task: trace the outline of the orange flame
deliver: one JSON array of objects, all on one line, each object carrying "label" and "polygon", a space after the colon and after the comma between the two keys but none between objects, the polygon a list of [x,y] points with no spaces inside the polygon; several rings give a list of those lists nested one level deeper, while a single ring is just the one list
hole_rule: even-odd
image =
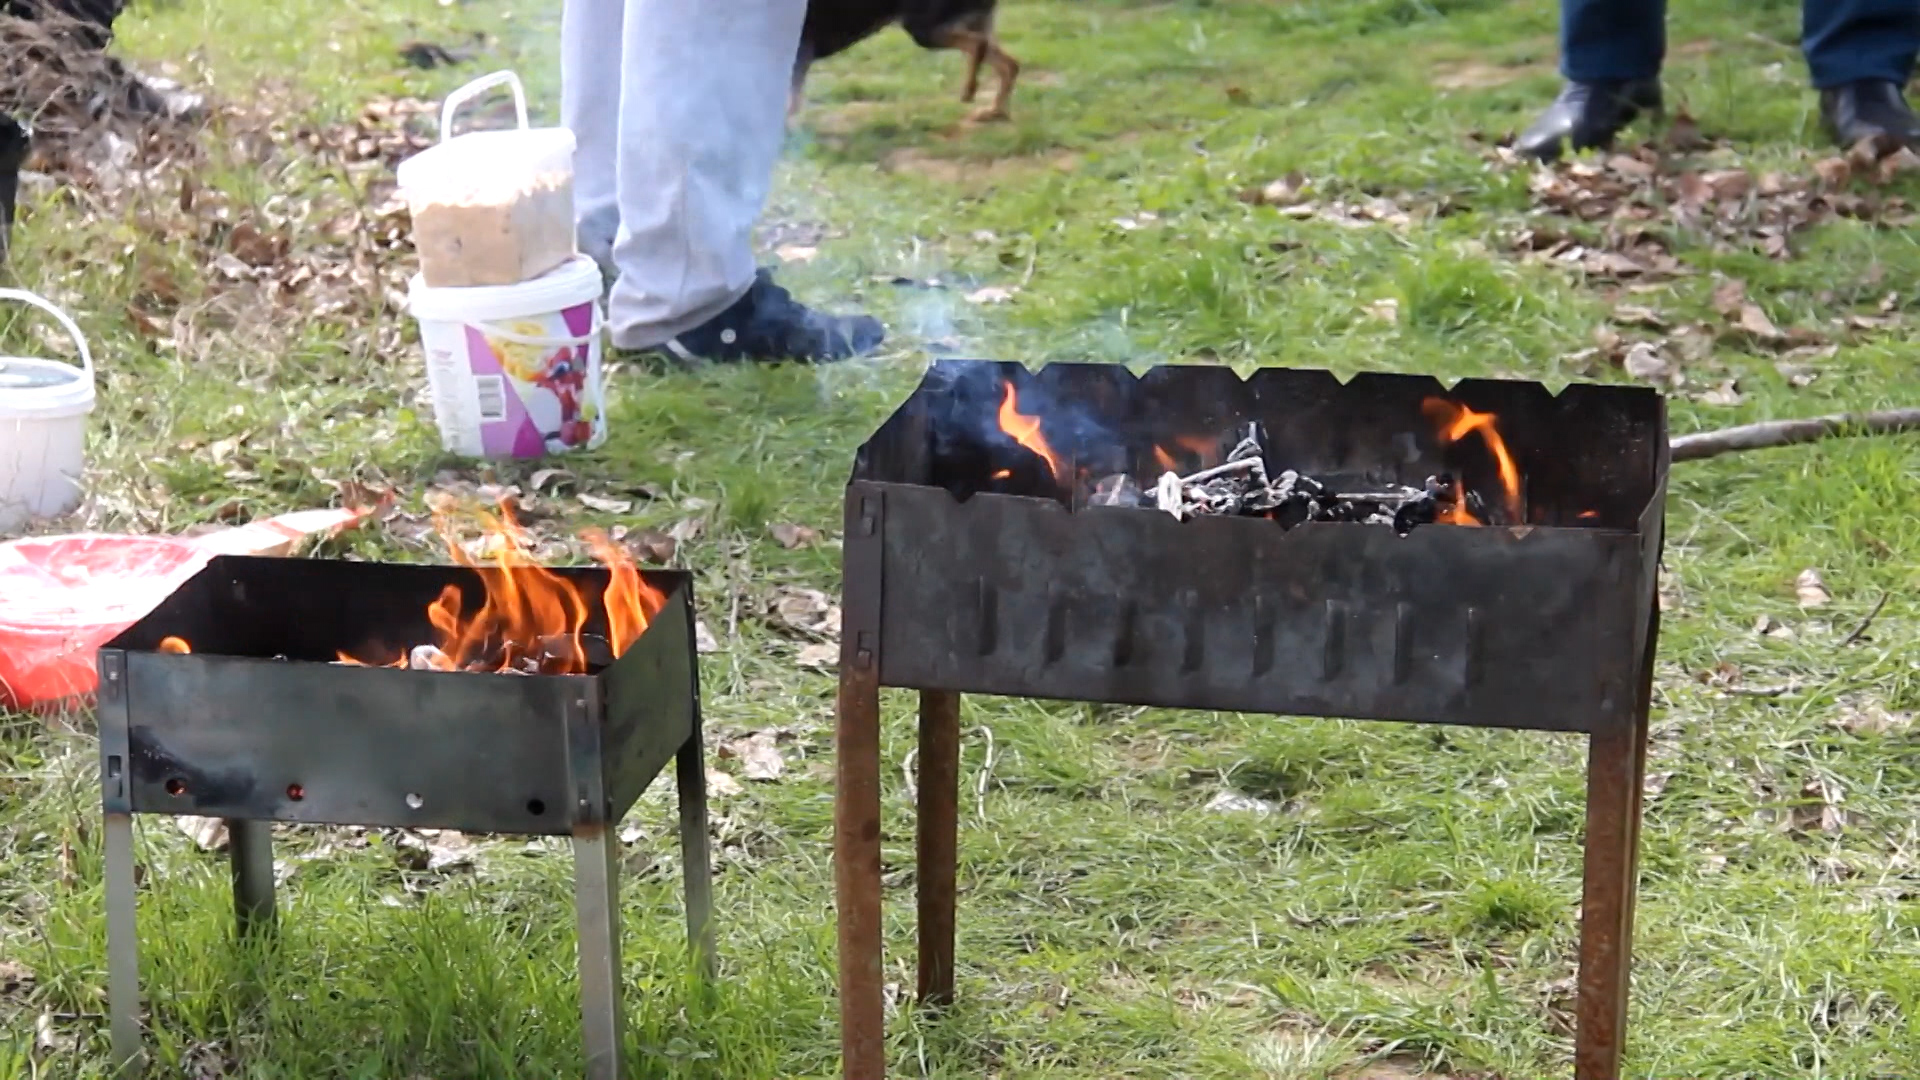
[{"label": "orange flame", "polygon": [[[506,671],[520,659],[544,651],[549,673],[586,674],[588,654],[581,639],[593,607],[587,595],[572,581],[533,561],[525,552],[524,534],[510,513],[504,510],[499,518],[479,512],[492,562],[480,566],[452,536],[446,519],[438,523],[455,562],[478,570],[486,589],[480,610],[465,616],[461,590],[449,584],[428,607],[427,614],[443,658],[434,665],[440,670],[469,671],[476,662],[489,664],[481,670]],[[641,636],[667,599],[664,594],[646,584],[629,555],[596,530],[582,534],[596,558],[610,573],[609,582],[601,598],[612,654],[618,658]],[[340,653],[340,662],[358,666],[409,667],[407,655],[380,666]]]},{"label": "orange flame", "polygon": [[[504,507],[500,518],[478,512],[493,562],[480,566],[454,538],[445,517],[436,522],[456,563],[477,569],[486,587],[483,605],[473,616],[463,616],[463,594],[457,586],[447,585],[426,610],[441,655],[433,661],[436,671],[503,671],[513,668],[517,660],[540,652],[544,673],[588,674],[588,656],[582,638],[593,605],[577,584],[531,560],[525,553],[524,532]],[[596,560],[609,571],[610,579],[600,598],[613,657],[620,657],[640,638],[667,600],[665,594],[646,584],[630,555],[597,529],[582,534]],[[341,651],[336,653],[337,662],[348,666],[409,668],[408,653],[386,663],[371,663]],[[168,636],[158,644],[159,652],[185,654],[193,651],[183,638]]]},{"label": "orange flame", "polygon": [[[1494,414],[1476,412],[1460,404],[1436,397],[1425,399],[1422,411],[1439,426],[1439,436],[1443,444],[1451,444],[1476,431],[1495,460],[1503,488],[1505,508],[1513,524],[1525,523],[1521,502],[1521,478],[1518,468],[1497,429]],[[1463,500],[1455,503],[1464,512]]]},{"label": "orange flame", "polygon": [[1163,472],[1178,472],[1177,464],[1171,455],[1163,448],[1157,445],[1153,449],[1156,461]]},{"label": "orange flame", "polygon": [[1480,526],[1485,524],[1467,508],[1464,489],[1456,478],[1453,482],[1453,501],[1451,506],[1437,515],[1436,520],[1441,523],[1464,526]]},{"label": "orange flame", "polygon": [[991,477],[995,480],[1002,480],[1009,479],[1012,474],[1011,470],[1003,468],[995,472]]},{"label": "orange flame", "polygon": [[1197,456],[1203,468],[1218,464],[1217,459],[1222,451],[1218,439],[1200,435],[1181,435],[1174,438],[1175,443]]},{"label": "orange flame", "polygon": [[1001,429],[1021,445],[1046,461],[1053,476],[1057,479],[1064,475],[1060,462],[1042,435],[1039,418],[1021,414],[1017,410],[1017,395],[1012,382],[1003,383],[1005,391],[998,413],[998,423]]}]

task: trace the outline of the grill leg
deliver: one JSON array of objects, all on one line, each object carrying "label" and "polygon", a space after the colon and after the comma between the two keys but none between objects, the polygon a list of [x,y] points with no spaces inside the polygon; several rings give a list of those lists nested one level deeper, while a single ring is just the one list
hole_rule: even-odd
[{"label": "grill leg", "polygon": [[271,822],[227,818],[224,823],[228,832],[230,863],[237,925],[241,936],[272,931],[275,919],[275,888],[273,864]]},{"label": "grill leg", "polygon": [[879,685],[875,665],[851,663],[842,655],[836,736],[835,871],[840,961],[839,981],[842,1029],[843,1073],[845,1080],[881,1080],[885,1072],[885,1015],[882,958],[882,915]]},{"label": "grill leg", "polygon": [[959,781],[959,693],[950,691],[921,690],[918,758],[917,871],[919,952],[918,997],[924,1007],[948,1005],[954,997],[956,916],[958,793]]},{"label": "grill leg", "polygon": [[700,973],[708,980],[713,979],[715,959],[714,930],[711,917],[712,897],[711,859],[709,841],[706,781],[703,756],[703,737],[697,718],[693,734],[677,753],[677,786],[679,794],[681,841],[685,878],[685,899],[690,948],[695,951]]},{"label": "grill leg", "polygon": [[1587,820],[1575,1055],[1575,1080],[1619,1080],[1625,1044],[1632,930],[1637,888],[1637,860],[1658,617],[1656,610],[1648,632],[1638,700],[1632,715],[1590,735]]},{"label": "grill leg", "polygon": [[106,812],[104,819],[104,850],[109,972],[109,1004],[112,1060],[119,1080],[130,1080],[141,1075],[145,1067],[140,1018],[135,870],[131,813]]},{"label": "grill leg", "polygon": [[574,829],[575,891],[587,1080],[620,1080],[624,1019],[620,980],[621,968],[617,851],[604,824],[588,823]]}]

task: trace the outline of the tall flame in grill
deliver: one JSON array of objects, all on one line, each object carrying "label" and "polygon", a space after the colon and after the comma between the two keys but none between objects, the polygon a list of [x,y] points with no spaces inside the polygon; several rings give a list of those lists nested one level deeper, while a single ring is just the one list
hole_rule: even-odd
[{"label": "tall flame in grill", "polygon": [[1065,479],[1065,471],[1060,460],[1043,436],[1039,418],[1019,413],[1017,393],[1012,382],[1003,383],[1004,392],[998,412],[998,427],[1019,444],[1045,461],[1052,476],[1057,480]]},{"label": "tall flame in grill", "polygon": [[[525,554],[525,535],[508,510],[498,517],[478,512],[493,562],[480,565],[452,535],[450,522],[444,517],[437,522],[455,562],[473,568],[481,577],[486,590],[480,610],[464,616],[462,590],[450,585],[428,606],[427,615],[437,638],[423,653],[432,658],[430,666],[437,670],[500,672],[520,670],[519,663],[531,657],[542,674],[589,674],[591,650],[584,638],[594,608],[587,592],[567,578],[535,562]],[[629,555],[597,529],[582,534],[597,561],[610,572],[609,582],[599,599],[606,619],[608,648],[614,658],[624,655],[666,603],[666,595],[646,583]],[[410,653],[391,661],[371,663],[340,651],[336,662],[354,666],[418,667]],[[158,652],[191,654],[189,642],[170,635],[159,643]]]},{"label": "tall flame in grill", "polygon": [[[451,534],[451,523],[444,517],[437,522],[455,563],[476,569],[485,584],[485,598],[479,611],[464,616],[462,591],[450,585],[427,608],[439,654],[433,666],[450,671],[509,671],[528,656],[538,656],[540,671],[551,674],[587,674],[590,654],[583,636],[593,608],[587,596],[575,583],[532,560],[525,552],[525,533],[505,508],[499,517],[477,511],[493,561],[480,565]],[[597,530],[582,533],[596,559],[611,575],[602,597],[612,655],[617,658],[637,640],[666,601],[664,594],[646,585],[629,555]],[[366,661],[340,653],[342,663],[366,665]],[[407,667],[410,659],[404,656],[384,666]]]},{"label": "tall flame in grill", "polygon": [[[1495,461],[1502,486],[1504,507],[1511,524],[1525,523],[1520,472],[1496,426],[1494,414],[1477,412],[1463,405],[1433,396],[1422,403],[1423,412],[1438,426],[1439,437],[1443,445],[1450,445],[1476,432]],[[1456,524],[1480,524],[1465,510],[1462,498],[1456,501],[1456,509],[1469,520],[1452,522]],[[1462,494],[1456,481],[1456,495]]]}]

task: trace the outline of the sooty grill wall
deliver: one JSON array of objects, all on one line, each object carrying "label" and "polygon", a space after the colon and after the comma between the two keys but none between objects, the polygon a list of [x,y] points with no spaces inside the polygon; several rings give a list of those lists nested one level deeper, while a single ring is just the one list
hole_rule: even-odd
[{"label": "sooty grill wall", "polygon": [[[377,662],[437,638],[427,610],[447,586],[458,588],[467,617],[483,606],[487,578],[474,568],[221,556],[101,650],[98,658],[113,1050],[124,1078],[142,1069],[132,824],[133,813],[218,817],[227,820],[238,920],[249,933],[271,927],[275,897],[270,822],[341,824],[572,837],[587,1077],[611,1080],[623,1075],[617,823],[669,761],[676,763],[689,928],[696,948],[711,959],[709,858],[690,574],[649,570],[641,579],[665,601],[623,656],[585,675],[514,675],[333,664],[339,652]],[[551,567],[590,601],[586,633],[606,637],[606,569]],[[192,653],[162,650],[168,637],[185,639]]]},{"label": "sooty grill wall", "polygon": [[[879,929],[878,687],[921,690],[919,872],[922,998],[936,1003],[951,997],[958,693],[1579,732],[1591,737],[1578,1077],[1616,1077],[1623,1038],[1626,954],[1668,457],[1663,400],[1647,389],[1578,385],[1555,394],[1537,383],[1365,374],[1343,383],[1328,372],[1266,368],[1245,379],[1224,368],[1161,367],[1138,377],[1119,366],[948,361],[933,365],[917,390],[859,451],[846,495],[838,830],[845,1075],[870,1080],[883,1072]],[[1491,506],[1486,527],[1423,524],[1400,536],[1391,526],[1312,522],[1288,529],[1256,517],[1205,517],[1182,521],[1152,509],[1087,505],[1092,479],[1125,471],[1150,488],[1168,448],[1210,441],[1222,451],[1251,423],[1258,426],[1269,476],[1291,468],[1345,490],[1370,490],[1450,472]],[[1443,439],[1423,407],[1435,397],[1491,416],[1523,479],[1517,517],[1506,507],[1496,461],[1482,438]],[[1020,415],[1038,418],[1057,470],[1000,427],[1010,386]]]}]

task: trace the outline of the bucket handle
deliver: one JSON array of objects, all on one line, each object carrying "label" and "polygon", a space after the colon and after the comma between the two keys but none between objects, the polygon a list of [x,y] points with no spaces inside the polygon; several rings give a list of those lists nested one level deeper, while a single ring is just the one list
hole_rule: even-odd
[{"label": "bucket handle", "polygon": [[458,108],[488,90],[504,85],[511,87],[514,102],[518,129],[525,130],[530,126],[524,88],[516,73],[510,70],[501,70],[477,78],[448,94],[444,101],[440,115],[440,135],[443,142],[450,136],[453,118]]},{"label": "bucket handle", "polygon": [[16,301],[39,309],[57,321],[75,342],[82,364],[82,369],[90,386],[95,383],[94,364],[88,344],[78,325],[60,308],[37,294],[25,290],[0,288],[0,301]]}]

